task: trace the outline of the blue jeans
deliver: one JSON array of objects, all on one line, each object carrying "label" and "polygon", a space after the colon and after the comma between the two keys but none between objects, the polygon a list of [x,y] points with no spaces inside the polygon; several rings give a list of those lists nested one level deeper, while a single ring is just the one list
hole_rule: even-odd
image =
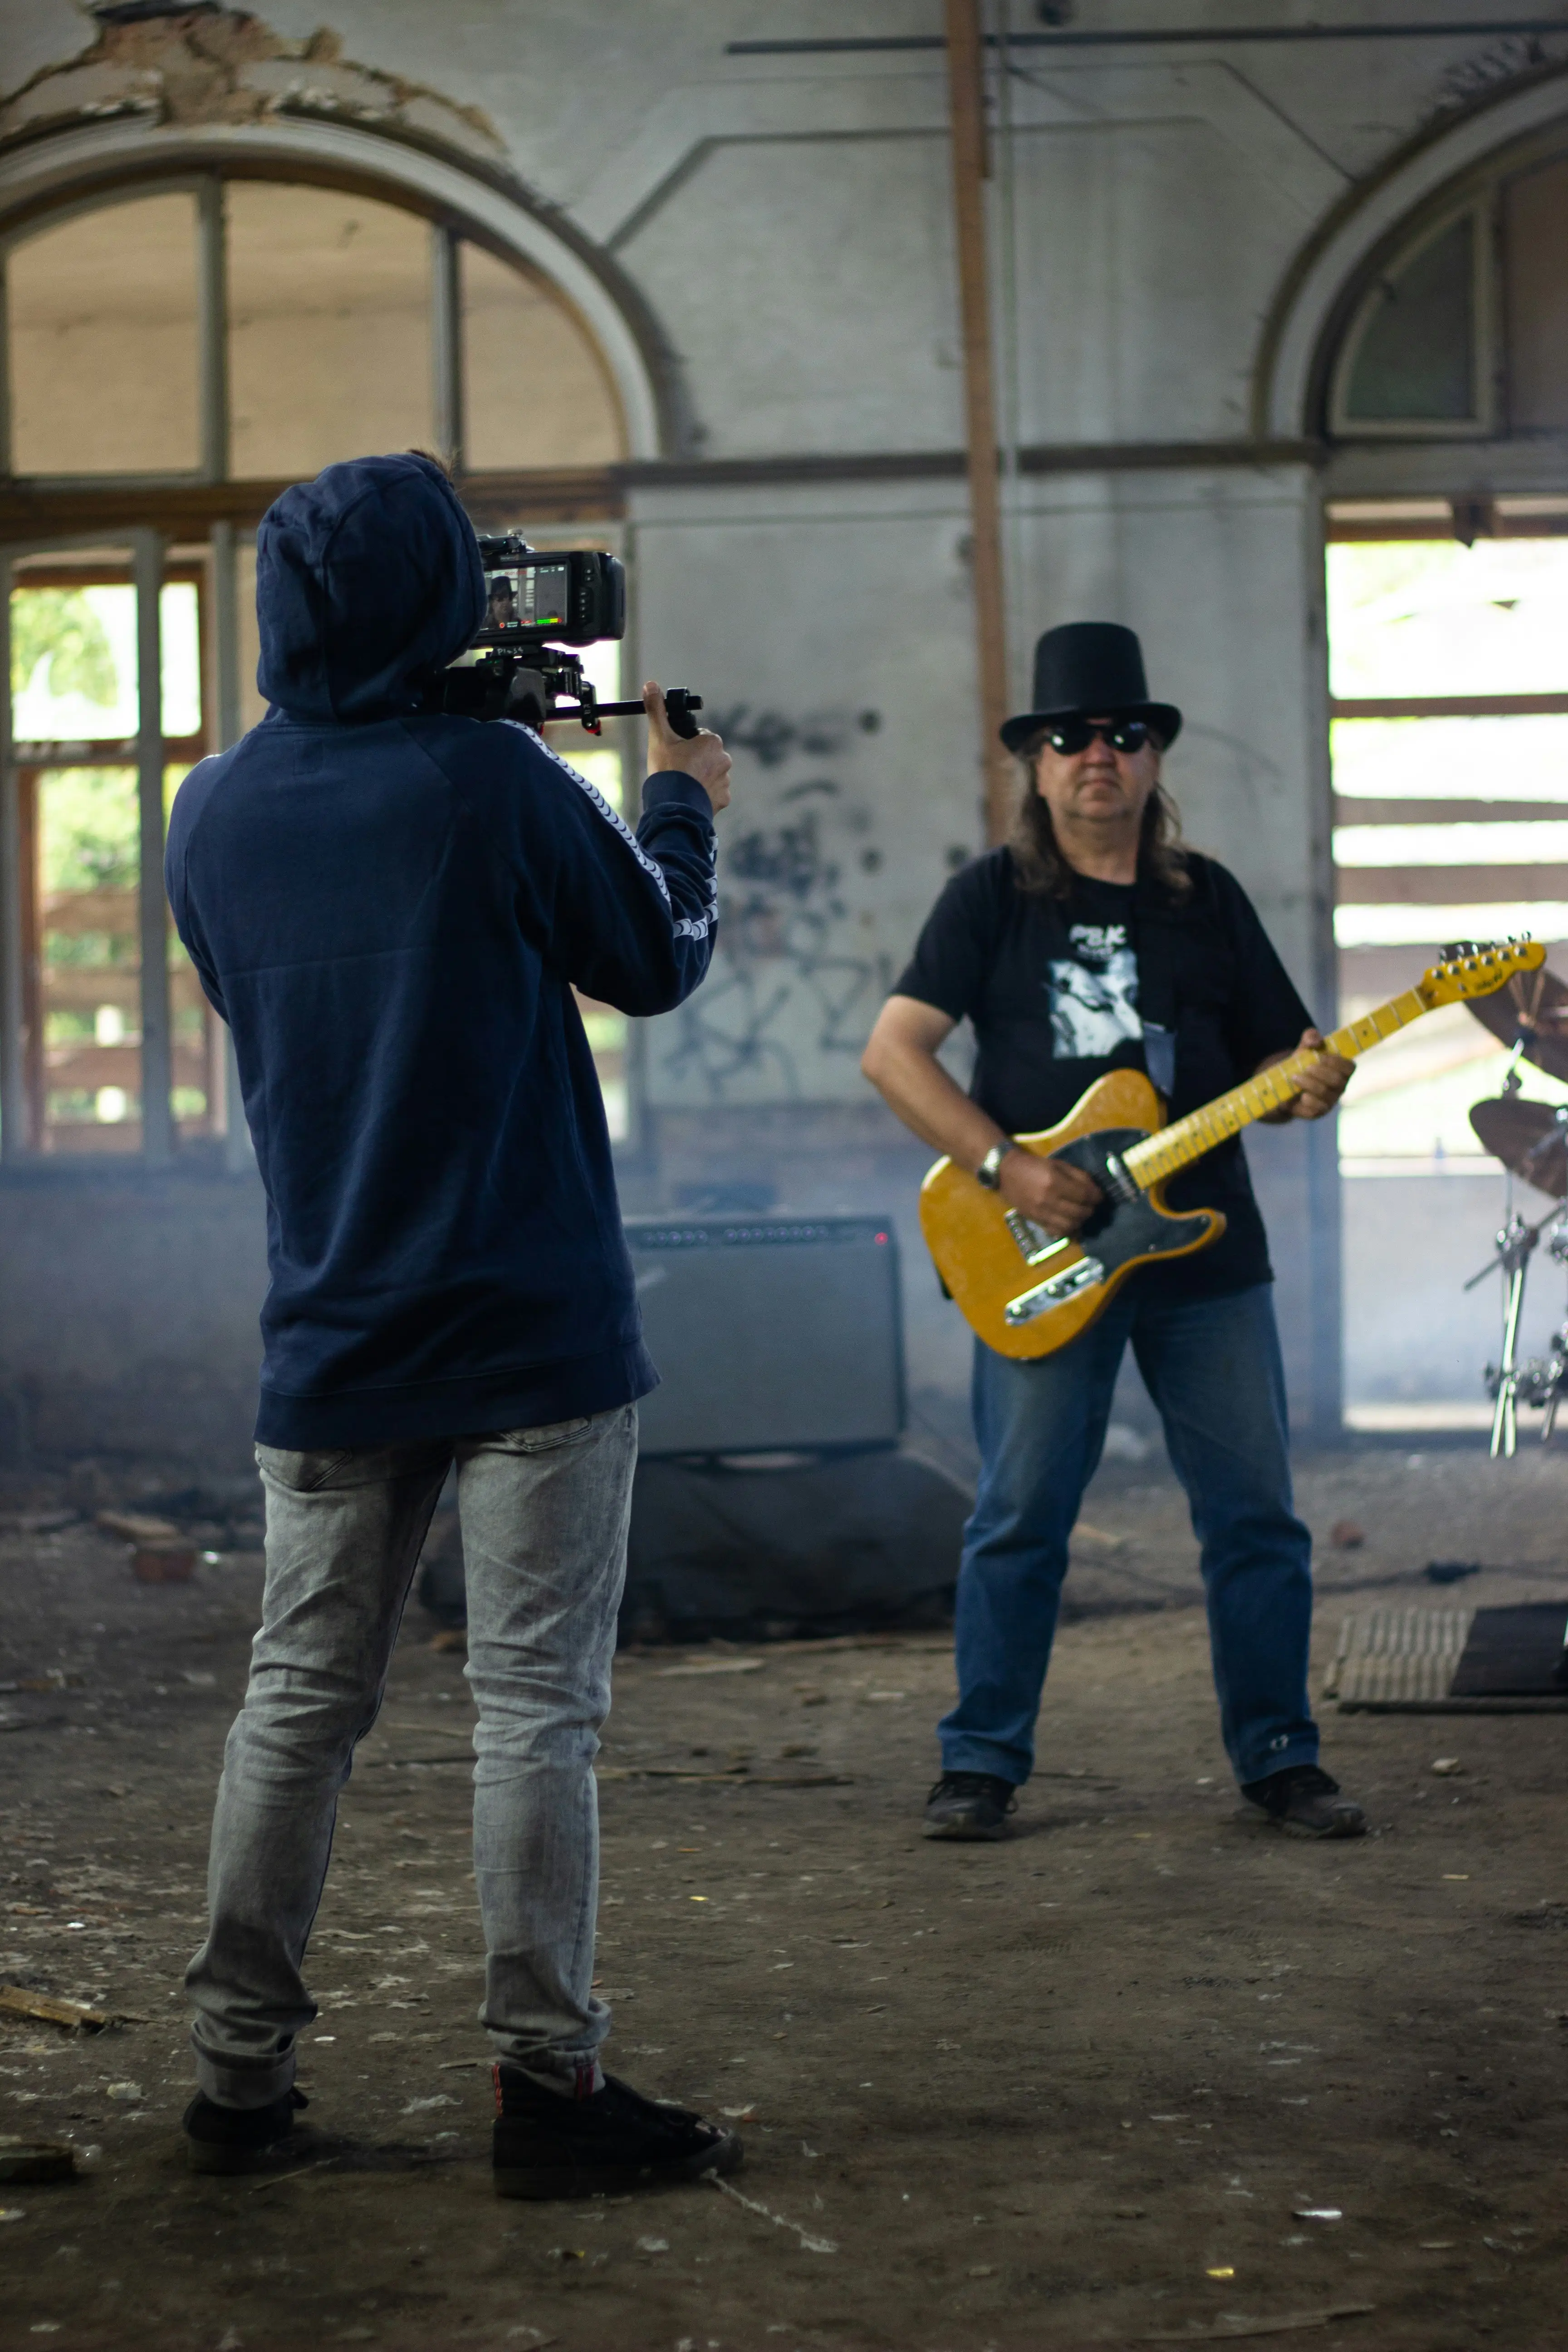
[{"label": "blue jeans", "polygon": [[1284,1381],[1269,1286],[1173,1305],[1141,1296],[1135,1278],[1096,1324],[1058,1354],[1016,1362],[977,1344],[972,1402],[983,1466],[974,1512],[967,1525],[955,1608],[959,1704],[939,1725],[943,1770],[982,1771],[1022,1784],[1034,1766],[1034,1733],[1079,1503],[1100,1456],[1119,1367],[1128,1339],[1163,1423],[1172,1464],[1186,1493],[1201,1553],[1222,1735],[1237,1779],[1243,1784],[1319,1756],[1306,1683],[1311,1607],[1310,1535],[1293,1513]]},{"label": "blue jeans", "polygon": [[349,1778],[355,1747],[376,1720],[408,1588],[443,1482],[455,1463],[468,1591],[468,1677],[477,1704],[474,1830],[476,1887],[487,1952],[483,2008],[492,2052],[555,2090],[594,2086],[611,2013],[592,1990],[597,1902],[596,1733],[607,1712],[637,1448],[635,1405],[565,1423],[485,1435],[306,1454],[257,1448],[268,1504],[266,1588],[246,1700],[227,1739],[208,1865],[210,1934],[188,1971],[198,2084],[211,2099],[237,2108],[268,2105],[292,2084],[297,2038],[318,2013],[305,1981],[306,1949],[331,1855],[338,1795]]}]

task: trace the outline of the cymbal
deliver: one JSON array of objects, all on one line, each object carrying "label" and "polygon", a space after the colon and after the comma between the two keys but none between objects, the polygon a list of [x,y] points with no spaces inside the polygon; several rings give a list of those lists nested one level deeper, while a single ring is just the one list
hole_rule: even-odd
[{"label": "cymbal", "polygon": [[1511,1048],[1521,1035],[1524,1036],[1524,1057],[1560,1079],[1568,1080],[1568,984],[1544,966],[1534,971],[1518,974],[1491,994],[1468,1000],[1470,1012],[1503,1044]]},{"label": "cymbal", "polygon": [[1521,1097],[1480,1100],[1469,1111],[1470,1123],[1488,1152],[1522,1179],[1547,1194],[1559,1199],[1568,1198],[1568,1119],[1560,1121],[1553,1107]]}]

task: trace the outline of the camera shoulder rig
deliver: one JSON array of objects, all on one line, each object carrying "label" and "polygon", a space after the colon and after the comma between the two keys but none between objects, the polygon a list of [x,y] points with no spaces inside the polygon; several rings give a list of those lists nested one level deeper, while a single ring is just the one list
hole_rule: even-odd
[{"label": "camera shoulder rig", "polygon": [[[510,718],[538,730],[553,721],[575,719],[590,734],[598,735],[604,718],[643,714],[641,699],[600,703],[575,649],[624,636],[626,625],[625,572],[617,559],[605,551],[538,551],[515,533],[479,539],[488,591],[485,622],[469,648],[474,658],[438,673],[431,699],[435,709],[483,720]],[[697,735],[700,697],[679,688],[666,692],[666,708],[672,732],[689,739]]]}]

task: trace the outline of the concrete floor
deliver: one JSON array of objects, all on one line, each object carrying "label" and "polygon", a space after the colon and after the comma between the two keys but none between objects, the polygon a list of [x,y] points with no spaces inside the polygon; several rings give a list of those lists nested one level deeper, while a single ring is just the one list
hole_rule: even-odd
[{"label": "concrete floor", "polygon": [[[1190,1538],[1168,1478],[1147,1467],[1107,1473],[1093,1496],[1042,1722],[1040,1769],[1002,1847],[933,1847],[917,1831],[951,1664],[940,1639],[625,1657],[601,1771],[605,1865],[599,1979],[617,2014],[610,2063],[645,2088],[734,2116],[749,2151],[733,2188],[540,2208],[495,2201],[486,2174],[489,2093],[474,2018],[480,1961],[467,1845],[468,1705],[460,1661],[412,1622],[349,1792],[310,1966],[321,2013],[301,2053],[310,2125],[337,2138],[333,2159],[258,2185],[189,2176],[176,2130],[188,2073],[178,1974],[200,1934],[206,1814],[259,1590],[255,1557],[230,1553],[184,1588],[132,1583],[122,1548],[81,1521],[45,1529],[48,1491],[22,1495],[0,1544],[5,1782],[0,1977],[131,2013],[92,2038],[10,2019],[0,2025],[1,2130],[73,2138],[85,2170],[74,2186],[4,2189],[2,2344],[97,2352],[286,2352],[323,2344],[729,2352],[801,2347],[1017,2352],[1308,2332],[1314,2344],[1444,2352],[1560,2343],[1568,2004],[1563,1823],[1568,1717],[1326,1717],[1327,1759],[1372,1811],[1368,1841],[1324,1848],[1284,1840],[1236,1803],[1217,1738]],[[1355,1454],[1305,1465],[1302,1499],[1318,1528],[1353,1517],[1367,1540],[1321,1553],[1320,1669],[1344,1609],[1436,1597],[1420,1571],[1433,1555],[1484,1560],[1464,1601],[1567,1595],[1568,1447],[1498,1468],[1471,1453]]]}]

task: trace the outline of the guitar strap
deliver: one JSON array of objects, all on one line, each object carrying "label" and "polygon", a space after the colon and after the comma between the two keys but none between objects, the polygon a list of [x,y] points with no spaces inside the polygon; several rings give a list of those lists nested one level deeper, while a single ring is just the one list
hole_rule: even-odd
[{"label": "guitar strap", "polygon": [[1142,882],[1135,900],[1140,1004],[1146,1072],[1157,1093],[1169,1104],[1174,1093],[1176,1072],[1177,1017],[1173,945],[1170,908]]}]

